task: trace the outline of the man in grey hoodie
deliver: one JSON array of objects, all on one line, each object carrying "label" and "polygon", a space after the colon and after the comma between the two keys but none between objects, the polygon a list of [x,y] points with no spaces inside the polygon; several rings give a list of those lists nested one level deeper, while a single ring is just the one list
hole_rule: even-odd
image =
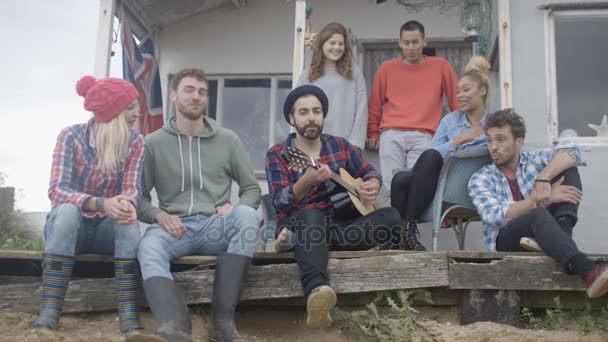
[{"label": "man in grey hoodie", "polygon": [[[212,306],[212,322],[209,333],[210,340],[221,341],[233,341],[241,339],[235,329],[234,312],[239,300],[240,291],[246,277],[257,237],[259,222],[255,211],[261,199],[261,190],[255,178],[251,163],[243,145],[236,134],[230,130],[219,127],[215,121],[203,115],[206,111],[208,100],[206,75],[202,69],[184,69],[177,73],[171,86],[170,97],[175,106],[177,116],[167,122],[164,127],[146,137],[142,186],[142,199],[138,207],[138,217],[141,221],[152,224],[147,230],[140,244],[138,256],[141,266],[147,300],[158,324],[157,334],[170,341],[192,341],[192,328],[187,306],[183,294],[173,280],[170,271],[170,261],[175,258],[192,254],[217,255]],[[231,186],[233,179],[239,186],[239,203],[234,207],[230,202]],[[155,187],[160,207],[152,206],[150,192]]]}]

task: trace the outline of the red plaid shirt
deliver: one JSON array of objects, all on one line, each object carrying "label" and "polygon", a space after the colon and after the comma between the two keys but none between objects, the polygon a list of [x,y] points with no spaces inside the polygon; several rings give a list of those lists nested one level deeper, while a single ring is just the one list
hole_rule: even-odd
[{"label": "red plaid shirt", "polygon": [[105,215],[95,212],[87,212],[82,209],[84,202],[92,197],[100,197],[109,198],[121,194],[129,198],[136,208],[141,192],[141,178],[143,161],[144,141],[142,135],[136,131],[132,129],[128,155],[121,168],[117,170],[112,174],[103,174],[97,165],[96,151],[92,141],[92,130],[93,118],[89,122],[68,127],[62,130],[58,138],[54,151],[50,182],[48,194],[53,208],[61,204],[68,203],[76,205],[81,208],[82,216],[88,218],[104,217]]},{"label": "red plaid shirt", "polygon": [[[316,209],[327,210],[331,214],[332,207],[326,183],[322,183],[315,186],[309,191],[301,201],[297,201],[294,196],[293,189],[294,184],[303,176],[304,171],[290,168],[288,162],[284,160],[281,153],[286,146],[291,146],[296,133],[291,133],[283,143],[277,144],[268,150],[266,157],[266,174],[273,205],[276,211],[276,221],[278,222],[294,211],[300,209]],[[374,168],[363,159],[359,148],[342,138],[329,135],[321,134],[322,146],[320,156],[320,162],[328,165],[331,170],[338,173],[340,168],[345,168],[355,179],[360,177],[366,180],[377,178],[381,183],[381,176]]]}]

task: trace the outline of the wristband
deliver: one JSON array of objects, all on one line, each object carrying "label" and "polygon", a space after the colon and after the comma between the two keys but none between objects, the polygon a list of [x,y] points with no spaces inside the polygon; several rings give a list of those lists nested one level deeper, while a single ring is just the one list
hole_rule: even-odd
[{"label": "wristband", "polygon": [[541,182],[544,183],[550,183],[552,182],[548,179],[541,179],[537,178],[535,181],[535,183]]},{"label": "wristband", "polygon": [[104,213],[104,198],[102,197],[96,197],[95,203],[96,211],[100,213]]}]

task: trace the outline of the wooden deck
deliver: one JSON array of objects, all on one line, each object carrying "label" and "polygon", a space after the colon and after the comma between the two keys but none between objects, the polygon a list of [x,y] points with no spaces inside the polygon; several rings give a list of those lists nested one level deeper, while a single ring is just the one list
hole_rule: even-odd
[{"label": "wooden deck", "polygon": [[[555,262],[543,254],[527,253],[444,252],[411,252],[393,251],[371,252],[330,252],[329,271],[332,286],[339,295],[340,305],[363,305],[372,300],[375,292],[423,288],[431,291],[435,305],[460,305],[463,294],[478,291],[515,291],[522,306],[535,307],[546,307],[551,305],[553,296],[560,295],[563,307],[582,307],[585,296],[582,281],[578,277],[565,274]],[[302,292],[299,277],[299,272],[292,253],[256,253],[242,296],[243,301],[252,305],[276,304],[287,305],[302,305]],[[75,279],[70,282],[64,312],[86,312],[111,310],[117,308],[114,279],[110,277],[98,278]],[[189,256],[174,260],[174,265],[191,268],[186,271],[174,273],[175,279],[185,291],[188,304],[203,304],[210,303],[213,283],[215,256]],[[4,269],[0,268],[0,294],[0,311],[38,312],[41,290],[39,274],[21,275],[6,274]],[[39,264],[43,254],[36,252],[11,251],[0,251],[0,264],[26,262]],[[82,255],[77,257],[77,266],[107,264],[111,266],[112,256]],[[593,305],[606,305],[608,301],[605,297],[591,301]],[[608,260],[608,255],[593,255],[594,258]],[[141,297],[141,305],[145,307],[145,300]]]}]

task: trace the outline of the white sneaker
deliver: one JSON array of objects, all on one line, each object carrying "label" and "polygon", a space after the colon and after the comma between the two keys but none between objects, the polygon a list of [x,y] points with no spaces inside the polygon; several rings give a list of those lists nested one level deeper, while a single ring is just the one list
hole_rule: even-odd
[{"label": "white sneaker", "polygon": [[327,328],[331,326],[332,320],[329,312],[334,308],[337,302],[337,296],[333,289],[330,286],[324,285],[313,289],[307,300],[307,320],[306,322],[309,327],[314,329]]},{"label": "white sneaker", "polygon": [[542,253],[543,251],[542,249],[535,239],[531,237],[522,237],[520,240],[520,246],[528,251],[533,252],[538,252]]},{"label": "white sneaker", "polygon": [[275,242],[275,251],[278,252],[288,252],[292,250],[293,250],[294,246],[293,238],[294,236],[290,229],[283,227],[279,233]]}]

